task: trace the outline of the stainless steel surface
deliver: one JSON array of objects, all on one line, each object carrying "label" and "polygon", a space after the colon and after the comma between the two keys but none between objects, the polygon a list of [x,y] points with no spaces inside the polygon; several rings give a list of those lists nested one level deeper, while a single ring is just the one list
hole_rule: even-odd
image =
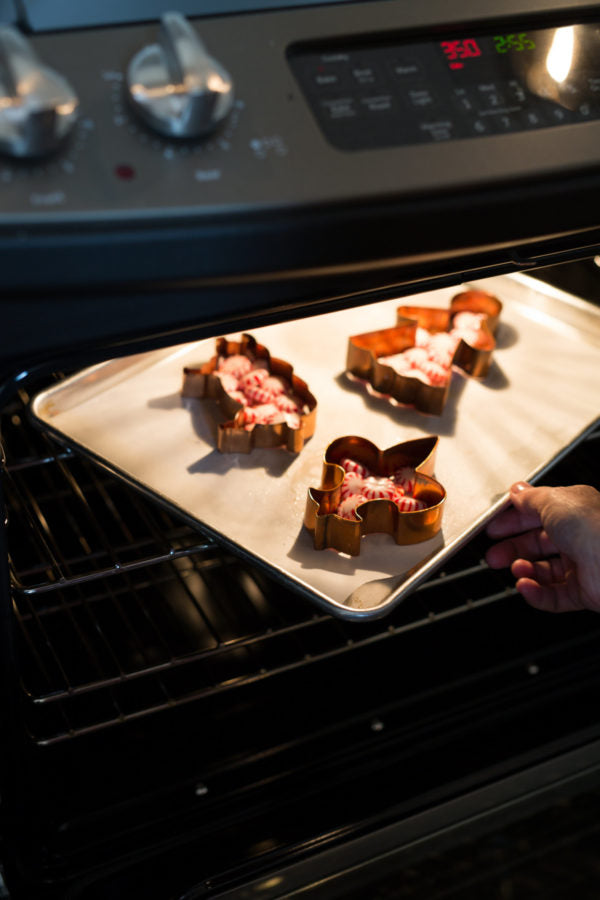
[{"label": "stainless steel surface", "polygon": [[169,12],[162,16],[158,43],[146,46],[133,57],[127,69],[127,86],[129,98],[135,110],[152,129],[168,137],[193,138],[202,136],[214,131],[230,112],[234,103],[233,82],[230,75],[220,63],[209,55],[193,26],[178,12]]},{"label": "stainless steel surface", "polygon": [[[243,458],[220,454],[214,447],[214,422],[209,405],[180,398],[183,365],[206,361],[214,352],[213,340],[158,351],[94,367],[39,395],[31,406],[36,419],[65,442],[77,446],[203,528],[243,556],[263,565],[328,612],[346,619],[373,619],[391,610],[506,503],[509,484],[520,478],[532,479],[594,427],[599,412],[594,374],[600,362],[600,311],[592,305],[519,275],[481,281],[477,285],[497,295],[504,305],[492,369],[483,383],[456,375],[444,414],[429,417],[373,396],[344,375],[347,336],[395,321],[396,301],[255,330],[254,335],[276,355],[288,359],[311,387],[319,403],[315,434],[297,457],[282,451],[256,451]],[[414,547],[396,547],[387,535],[368,535],[357,559],[328,551],[315,551],[301,520],[308,488],[319,481],[323,452],[332,439],[351,432],[368,437],[382,447],[429,434],[440,435],[435,475],[448,491],[442,534]],[[446,306],[455,289],[445,289],[417,296],[419,305]]]},{"label": "stainless steel surface", "polygon": [[77,117],[78,99],[72,87],[64,77],[41,62],[29,42],[13,27],[3,25],[0,29],[0,151],[12,157],[35,157],[47,155],[58,147],[73,127]]}]

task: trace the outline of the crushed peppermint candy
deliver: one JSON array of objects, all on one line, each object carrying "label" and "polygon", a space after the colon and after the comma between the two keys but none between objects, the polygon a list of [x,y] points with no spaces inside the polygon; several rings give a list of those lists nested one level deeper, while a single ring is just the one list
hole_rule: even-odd
[{"label": "crushed peppermint candy", "polygon": [[249,430],[258,424],[275,424],[286,423],[290,429],[299,429],[302,423],[301,416],[304,411],[302,400],[293,392],[291,383],[285,378],[272,375],[267,368],[258,361],[253,362],[241,353],[225,357],[219,357],[215,373],[227,394],[243,406],[241,418],[245,428]]},{"label": "crushed peppermint candy", "polygon": [[378,361],[393,368],[400,375],[416,378],[429,385],[443,387],[447,385],[451,375],[453,359],[461,339],[473,347],[485,346],[488,338],[481,327],[486,315],[465,311],[456,314],[453,318],[451,330],[446,332],[431,332],[419,326],[416,330],[414,346],[408,348],[399,354],[379,357]]}]

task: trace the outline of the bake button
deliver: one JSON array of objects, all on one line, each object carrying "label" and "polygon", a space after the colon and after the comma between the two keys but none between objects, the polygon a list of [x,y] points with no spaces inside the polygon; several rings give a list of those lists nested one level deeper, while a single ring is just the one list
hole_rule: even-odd
[{"label": "bake button", "polygon": [[323,92],[349,90],[349,77],[350,57],[346,54],[329,54],[316,58],[312,58],[308,64],[305,73],[306,80],[312,89],[319,93]]}]

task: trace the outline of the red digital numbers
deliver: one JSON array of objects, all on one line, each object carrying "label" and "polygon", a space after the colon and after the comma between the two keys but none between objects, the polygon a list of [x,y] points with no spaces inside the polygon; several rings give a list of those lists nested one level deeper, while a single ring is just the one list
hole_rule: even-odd
[{"label": "red digital numbers", "polygon": [[477,42],[475,39],[464,39],[439,42],[446,57],[452,68],[462,68],[463,64],[461,60],[481,56],[481,51]]}]

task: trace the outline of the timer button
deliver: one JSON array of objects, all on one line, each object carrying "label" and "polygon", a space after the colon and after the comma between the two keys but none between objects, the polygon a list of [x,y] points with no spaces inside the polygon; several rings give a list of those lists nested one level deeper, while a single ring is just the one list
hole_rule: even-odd
[{"label": "timer button", "polygon": [[10,26],[0,26],[0,152],[16,158],[42,157],[56,149],[71,130],[77,118],[78,98],[67,80],[55,71],[45,66],[38,58],[30,44],[17,29]]},{"label": "timer button", "polygon": [[143,48],[132,58],[127,71],[127,87],[129,99],[138,115],[154,130],[169,137],[182,138],[201,137],[215,130],[231,111],[234,98],[232,78],[222,65],[209,54],[191,24],[178,12],[169,12],[162,17],[158,43]]}]

